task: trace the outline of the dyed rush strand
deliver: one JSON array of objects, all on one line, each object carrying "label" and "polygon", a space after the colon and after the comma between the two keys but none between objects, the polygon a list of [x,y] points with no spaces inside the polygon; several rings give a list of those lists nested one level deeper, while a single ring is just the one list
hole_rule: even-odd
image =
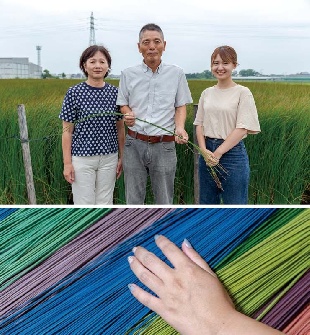
[{"label": "dyed rush strand", "polygon": [[152,212],[147,209],[114,209],[79,235],[73,240],[58,250],[50,257],[2,291],[0,297],[0,315],[12,313],[14,309],[20,306],[28,300],[43,292],[46,289],[55,284],[66,276],[82,267],[85,264],[124,240],[145,227],[150,225],[155,221],[173,210],[170,209],[154,209]]},{"label": "dyed rush strand", "polygon": [[[217,272],[218,275],[229,289],[232,295],[236,300],[240,309],[247,314],[251,314],[263,304],[268,301],[268,297],[272,297],[282,287],[289,284],[297,275],[301,276],[309,267],[309,243],[310,233],[308,228],[310,217],[310,211],[303,211],[295,218],[247,252]],[[245,290],[242,289],[244,285],[248,288]]]},{"label": "dyed rush strand", "polygon": [[[0,221],[4,219],[8,216],[15,212],[18,209],[12,208],[0,208]],[[1,221],[0,224],[1,226]]]},{"label": "dyed rush strand", "polygon": [[244,242],[232,250],[232,252],[226,257],[216,266],[216,270],[220,269],[231,262],[236,259],[247,251],[248,251],[256,245],[261,242],[275,232],[280,228],[288,223],[304,210],[300,208],[289,209],[285,208],[284,209],[280,209],[275,212],[252,233]]},{"label": "dyed rush strand", "polygon": [[158,254],[158,250],[155,246],[154,235],[163,234],[170,238],[179,245],[185,237],[204,251],[211,263],[224,257],[231,244],[236,246],[244,241],[257,227],[273,213],[274,209],[180,209],[173,211],[132,237],[126,240],[102,255],[97,257],[37,296],[20,309],[10,316],[1,318],[0,329],[11,334],[34,334],[38,329],[43,330],[40,334],[75,334],[79,333],[96,334],[123,334],[137,323],[144,324],[154,315],[134,299],[127,287],[128,283],[137,281],[129,268],[127,258],[132,248],[137,245],[141,245]]},{"label": "dyed rush strand", "polygon": [[306,307],[310,300],[310,269],[301,279],[297,281],[289,291],[283,297],[280,301],[278,301],[269,313],[261,318],[259,315],[259,317],[263,322],[273,327],[280,329],[284,329],[286,325],[287,325],[302,312],[303,308]]},{"label": "dyed rush strand", "polygon": [[110,211],[110,209],[88,209],[84,208],[80,209],[56,209],[52,208],[44,209],[32,208],[30,209],[20,209],[9,216],[2,221],[0,227],[0,290],[2,290],[26,273],[35,267],[61,247],[67,243],[92,224],[104,215]]},{"label": "dyed rush strand", "polygon": [[310,321],[309,323],[310,317],[310,306],[308,303],[308,305],[300,314],[285,328],[284,328],[283,332],[288,335],[309,335],[310,331]]},{"label": "dyed rush strand", "polygon": [[[310,217],[310,211],[303,211],[299,215],[258,244],[235,260],[216,272],[229,291],[234,298],[237,308],[243,312],[249,315],[273,296],[282,288],[294,281],[296,277],[300,277],[309,267],[309,243],[304,243],[310,239],[308,228]],[[148,323],[148,326],[139,326],[139,328],[132,328],[127,334],[143,334],[147,335],[168,334],[174,334],[174,330],[159,317],[154,314]]]}]

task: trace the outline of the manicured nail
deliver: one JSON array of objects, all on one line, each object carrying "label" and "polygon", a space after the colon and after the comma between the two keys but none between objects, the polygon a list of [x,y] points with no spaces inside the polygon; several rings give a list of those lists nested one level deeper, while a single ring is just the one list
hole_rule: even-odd
[{"label": "manicured nail", "polygon": [[160,237],[159,233],[158,235],[157,233],[154,237],[155,241]]},{"label": "manicured nail", "polygon": [[190,242],[186,239],[184,239],[184,244],[185,242],[186,247],[191,248],[192,248],[192,246]]},{"label": "manicured nail", "polygon": [[133,253],[135,253],[135,252],[137,248],[138,247],[134,247],[132,250]]},{"label": "manicured nail", "polygon": [[128,287],[131,292],[133,292],[134,288],[134,285],[132,284],[128,284]]},{"label": "manicured nail", "polygon": [[132,263],[133,259],[133,257],[131,256],[128,257],[128,262],[131,263]]}]

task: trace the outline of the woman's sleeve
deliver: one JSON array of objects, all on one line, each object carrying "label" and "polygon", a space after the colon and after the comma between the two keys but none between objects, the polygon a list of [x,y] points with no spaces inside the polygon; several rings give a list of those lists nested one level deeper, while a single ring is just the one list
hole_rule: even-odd
[{"label": "woman's sleeve", "polygon": [[129,105],[129,95],[128,88],[126,84],[126,76],[124,72],[122,70],[119,82],[119,85],[117,99],[116,104],[119,106],[125,106]]},{"label": "woman's sleeve", "polygon": [[193,124],[203,126],[204,113],[203,106],[205,94],[205,91],[203,91],[201,95],[199,100],[197,113]]},{"label": "woman's sleeve", "polygon": [[260,132],[260,126],[258,118],[257,107],[256,109],[255,101],[253,95],[249,89],[245,87],[241,92],[238,106],[237,117],[236,128],[245,128],[249,134],[256,134]]},{"label": "woman's sleeve", "polygon": [[61,119],[64,121],[70,122],[74,123],[76,120],[76,111],[73,94],[72,89],[69,89],[66,94],[63,102],[61,111],[59,117]]}]

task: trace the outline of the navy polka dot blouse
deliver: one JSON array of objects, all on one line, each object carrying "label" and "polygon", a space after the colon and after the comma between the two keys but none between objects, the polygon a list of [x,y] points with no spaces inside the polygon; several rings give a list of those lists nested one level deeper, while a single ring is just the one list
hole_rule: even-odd
[{"label": "navy polka dot blouse", "polygon": [[90,87],[85,81],[72,87],[68,90],[64,99],[61,112],[59,118],[68,122],[74,123],[74,130],[72,138],[72,147],[71,151],[73,156],[88,156],[101,155],[115,153],[118,151],[118,146],[116,122],[122,118],[114,114],[115,112],[119,112],[119,108],[116,103],[118,88],[106,82],[103,88]]}]

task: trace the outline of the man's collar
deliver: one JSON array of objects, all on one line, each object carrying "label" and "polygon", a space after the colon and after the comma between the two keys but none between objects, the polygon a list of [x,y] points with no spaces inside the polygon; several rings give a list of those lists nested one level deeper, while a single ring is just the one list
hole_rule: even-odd
[{"label": "man's collar", "polygon": [[[147,66],[144,62],[143,60],[142,64],[143,72],[146,73],[148,71],[152,71],[152,69]],[[163,65],[163,64],[162,60],[161,62],[157,68],[155,72],[160,73],[162,69]]]}]

